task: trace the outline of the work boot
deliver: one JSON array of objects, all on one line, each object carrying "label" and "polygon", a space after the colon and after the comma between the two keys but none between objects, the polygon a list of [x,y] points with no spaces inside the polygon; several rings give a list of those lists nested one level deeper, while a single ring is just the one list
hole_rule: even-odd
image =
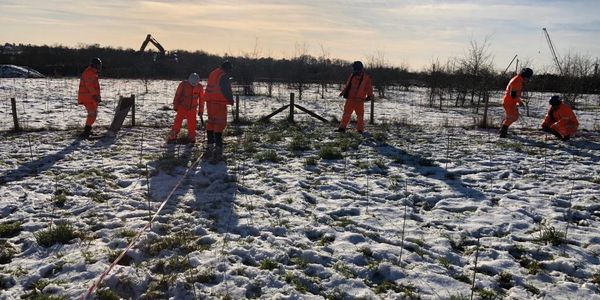
[{"label": "work boot", "polygon": [[342,133],[346,132],[346,128],[343,128],[341,127],[336,129],[333,131]]},{"label": "work boot", "polygon": [[499,133],[499,137],[501,138],[505,138],[507,137],[507,133],[508,127],[507,125],[503,125],[500,130]]},{"label": "work boot", "polygon": [[85,125],[84,130],[80,135],[81,138],[86,139],[91,135],[91,126],[89,125]]},{"label": "work boot", "polygon": [[203,154],[201,158],[204,160],[212,160],[212,159],[214,155],[214,144],[207,144],[207,145]]}]

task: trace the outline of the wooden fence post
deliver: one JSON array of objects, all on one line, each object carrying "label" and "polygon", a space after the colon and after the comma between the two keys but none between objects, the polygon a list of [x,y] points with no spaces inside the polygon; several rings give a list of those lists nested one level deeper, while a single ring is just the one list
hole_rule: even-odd
[{"label": "wooden fence post", "polygon": [[370,113],[370,122],[368,123],[373,124],[374,124],[374,97],[370,97],[370,102],[371,106]]},{"label": "wooden fence post", "polygon": [[135,114],[136,110],[135,95],[133,94],[131,94],[131,98],[133,102],[132,107],[132,127],[134,127],[136,122],[135,121]]},{"label": "wooden fence post", "polygon": [[236,95],[235,104],[235,120],[234,120],[237,124],[239,121],[239,95]]},{"label": "wooden fence post", "polygon": [[12,112],[14,127],[14,131],[19,131],[21,130],[19,125],[17,111],[16,102],[15,98],[11,98],[11,102]]},{"label": "wooden fence post", "polygon": [[290,111],[289,118],[290,122],[294,122],[294,106],[295,108],[294,99],[295,95],[294,93],[290,93]]}]

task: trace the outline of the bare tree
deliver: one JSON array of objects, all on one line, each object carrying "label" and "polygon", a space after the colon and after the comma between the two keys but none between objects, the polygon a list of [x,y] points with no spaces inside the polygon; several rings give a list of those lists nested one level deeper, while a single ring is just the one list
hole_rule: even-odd
[{"label": "bare tree", "polygon": [[[477,41],[473,40],[470,41],[470,46],[467,50],[467,52],[464,57],[459,60],[460,65],[467,77],[467,84],[469,88],[471,97],[470,102],[471,105],[475,104],[473,99],[477,93],[479,97],[479,103],[483,95],[482,92],[486,87],[487,81],[486,83],[487,76],[483,76],[487,73],[490,73],[493,68],[493,57],[489,49],[489,39],[487,36],[482,43],[478,43]],[[462,104],[464,107],[464,102]]]},{"label": "bare tree", "polygon": [[585,91],[590,89],[586,86],[587,78],[590,78],[594,76],[597,66],[595,61],[589,56],[576,53],[570,53],[562,57],[561,62],[564,80],[563,81],[564,86],[562,88],[564,100],[574,107],[575,107],[579,99]]},{"label": "bare tree", "polygon": [[387,63],[385,59],[385,53],[382,51],[378,51],[373,55],[367,56],[367,61],[370,72],[373,76],[372,80],[373,85],[378,94],[378,98],[385,98],[385,93],[386,89],[391,83],[392,78],[390,76],[390,68]]}]

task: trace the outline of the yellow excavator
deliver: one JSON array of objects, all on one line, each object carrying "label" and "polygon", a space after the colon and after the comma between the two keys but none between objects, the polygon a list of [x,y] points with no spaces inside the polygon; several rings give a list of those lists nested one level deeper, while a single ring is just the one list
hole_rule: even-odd
[{"label": "yellow excavator", "polygon": [[149,43],[153,44],[158,50],[159,52],[154,54],[154,58],[153,59],[155,62],[160,60],[167,59],[176,62],[178,62],[178,58],[176,53],[167,53],[163,46],[154,38],[150,35],[152,34],[147,34],[146,38],[143,42],[138,53],[138,54],[142,54],[145,50]]}]

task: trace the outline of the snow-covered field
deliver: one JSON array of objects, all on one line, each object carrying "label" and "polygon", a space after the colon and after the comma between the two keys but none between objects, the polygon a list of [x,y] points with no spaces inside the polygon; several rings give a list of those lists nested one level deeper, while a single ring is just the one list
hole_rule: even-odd
[{"label": "snow-covered field", "polygon": [[[299,114],[296,127],[281,121],[285,113],[266,124],[229,125],[226,137],[228,162],[214,165],[198,160],[200,143],[195,147],[163,144],[174,112],[162,107],[171,101],[177,81],[150,81],[148,94],[140,80],[102,80],[103,101],[98,124],[108,126],[118,95],[136,94],[138,120],[144,127],[123,128],[116,139],[104,138],[84,142],[75,138],[86,112],[75,104],[77,79],[0,80],[0,130],[11,129],[9,97],[19,98],[19,114],[25,129],[60,129],[12,134],[4,131],[0,137],[0,299],[75,299],[81,296],[145,225],[164,200],[169,199],[149,229],[103,281],[97,296],[107,300],[110,295],[136,299],[274,298],[279,299],[377,299],[381,298],[470,299],[473,284],[474,299],[600,299],[600,141],[597,99],[590,96],[587,102],[597,110],[577,111],[584,130],[568,144],[534,131],[546,109],[547,95],[533,95],[531,115],[516,122],[509,139],[497,139],[495,130],[472,129],[474,115],[468,110],[455,109],[440,111],[425,107],[425,90],[393,91],[376,106],[377,125],[368,126],[372,138],[331,132],[335,125],[319,123]],[[278,85],[272,99],[262,96],[241,98],[241,116],[252,121],[287,103],[290,90]],[[324,101],[310,93],[296,102],[329,118],[340,116],[342,103],[333,87]],[[491,112],[494,123],[499,123],[502,111],[496,104]]]}]

